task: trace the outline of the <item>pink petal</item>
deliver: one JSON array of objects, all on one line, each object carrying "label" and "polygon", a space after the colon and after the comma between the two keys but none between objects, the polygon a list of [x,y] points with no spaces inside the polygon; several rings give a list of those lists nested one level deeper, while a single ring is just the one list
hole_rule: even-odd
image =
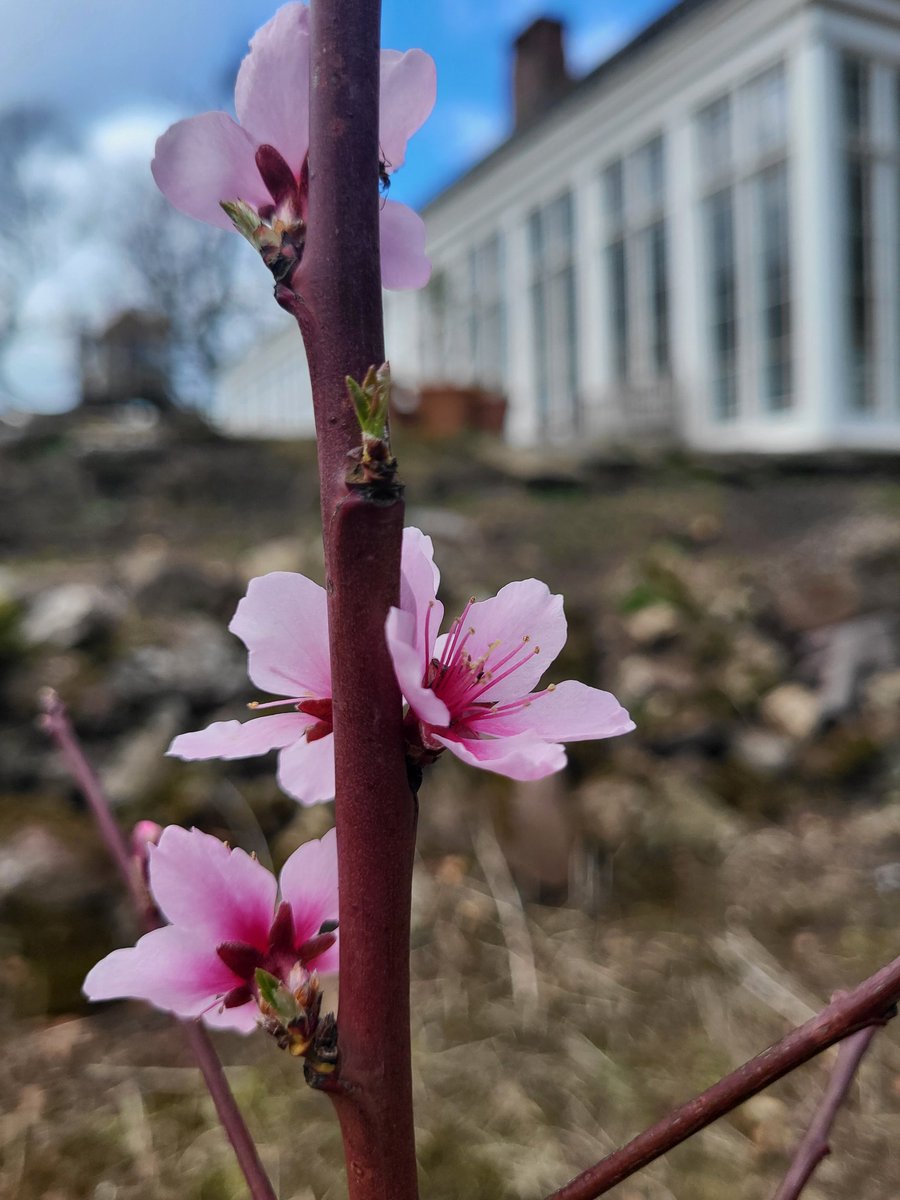
[{"label": "pink petal", "polygon": [[521,651],[504,666],[496,669],[498,679],[519,659],[523,660],[522,665],[483,694],[482,699],[487,702],[521,697],[532,691],[543,674],[555,659],[565,643],[567,630],[562,597],[551,594],[545,584],[534,579],[509,583],[495,597],[472,605],[465,622],[476,631],[465,645],[474,660],[487,653],[492,643],[499,643],[491,652],[487,664],[489,670],[511,651],[521,646]]},{"label": "pink petal", "polygon": [[[319,840],[314,840],[301,845],[285,862],[280,878],[281,897],[291,905],[294,918],[295,934],[297,946],[317,934],[324,921],[338,921],[338,876],[336,834],[332,828]],[[338,948],[336,944],[311,962],[311,966],[323,973],[338,969]]]},{"label": "pink petal", "polygon": [[326,598],[324,589],[301,574],[288,572],[274,572],[250,581],[246,595],[239,603],[229,628],[249,648],[249,678],[262,690],[277,695],[327,698],[331,696],[331,685]]},{"label": "pink petal", "polygon": [[417,289],[426,286],[431,274],[431,263],[425,252],[426,233],[423,221],[413,210],[399,202],[383,200],[380,214],[381,266],[382,283],[385,288],[393,290]]},{"label": "pink petal", "polygon": [[436,71],[434,62],[430,55],[419,49],[414,49],[404,53],[393,50],[382,50],[381,55],[380,117],[380,146],[382,158],[390,171],[395,171],[404,163],[407,141],[423,124],[432,111],[436,96]]},{"label": "pink petal", "polygon": [[232,760],[263,754],[273,749],[280,749],[299,739],[309,725],[315,723],[315,719],[295,711],[259,717],[243,723],[235,720],[213,723],[205,729],[178,735],[169,746],[167,754],[189,761],[217,758]]},{"label": "pink petal", "polygon": [[334,742],[333,734],[308,742],[304,738],[283,750],[279,756],[277,779],[280,788],[303,805],[310,805],[333,799],[335,792]]},{"label": "pink petal", "polygon": [[229,1030],[243,1034],[253,1033],[258,1027],[259,1010],[255,1001],[251,1000],[244,1004],[233,1008],[224,1008],[220,1005],[214,1005],[203,1014],[203,1022],[210,1027]]},{"label": "pink petal", "polygon": [[[413,614],[416,626],[415,645],[421,650],[423,662],[432,656],[435,640],[444,616],[444,607],[436,598],[440,577],[438,569],[433,560],[433,541],[413,526],[403,530],[400,589],[400,610]],[[428,628],[428,637],[426,643],[425,633],[426,623]]]},{"label": "pink petal", "polygon": [[252,136],[256,144],[270,144],[280,152],[293,172],[298,175],[308,149],[309,129],[309,14],[307,6],[301,3],[287,3],[251,38],[249,54],[242,60],[235,87],[235,107],[240,123]]},{"label": "pink petal", "polygon": [[261,949],[266,947],[275,906],[276,882],[273,875],[241,849],[231,849],[218,839],[196,829],[186,830],[178,826],[168,826],[163,832],[158,845],[149,847],[149,875],[150,889],[162,913],[172,924],[208,938],[212,946],[227,940],[242,941]]},{"label": "pink petal", "polygon": [[[556,685],[553,691],[537,694],[526,706],[506,716],[483,719],[484,732],[496,735],[530,732],[547,741],[554,742],[566,742],[597,739],[620,735],[632,731],[635,727],[629,715],[612,694],[575,681],[566,681]],[[473,728],[479,728],[478,720],[471,722]]]},{"label": "pink petal", "polygon": [[255,163],[255,144],[248,134],[224,112],[209,112],[175,123],[158,139],[151,169],[158,187],[172,204],[187,215],[219,227],[232,230],[232,222],[220,206],[220,201],[243,200],[255,207],[271,202]]},{"label": "pink petal", "polygon": [[444,727],[450,724],[450,713],[446,705],[432,690],[423,686],[426,664],[424,646],[416,643],[416,627],[414,614],[391,607],[386,620],[385,631],[387,644],[401,692],[413,711],[420,720],[432,725]]},{"label": "pink petal", "polygon": [[228,969],[215,952],[215,946],[200,935],[173,926],[165,926],[143,936],[134,947],[113,951],[89,972],[84,984],[85,995],[93,1001],[130,997],[145,1000],[156,1006],[186,1017],[199,1015],[238,982],[236,976]]},{"label": "pink petal", "polygon": [[511,737],[476,739],[459,739],[432,734],[435,740],[443,745],[458,758],[467,763],[521,781],[538,779],[561,770],[566,765],[566,755],[563,747],[557,744],[545,742],[530,733],[522,733]]}]

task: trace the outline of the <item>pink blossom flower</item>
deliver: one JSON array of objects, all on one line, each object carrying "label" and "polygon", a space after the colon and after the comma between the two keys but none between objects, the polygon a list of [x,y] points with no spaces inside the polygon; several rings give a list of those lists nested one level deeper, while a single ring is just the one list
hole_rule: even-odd
[{"label": "pink blossom flower", "polygon": [[197,830],[168,825],[157,844],[149,846],[149,888],[160,911],[170,923],[141,937],[134,947],[114,951],[89,971],[83,990],[91,1001],[130,997],[144,1000],[181,1017],[202,1017],[207,1024],[247,1033],[255,1027],[259,1011],[255,973],[258,967],[284,982],[296,985],[299,975],[337,970],[338,958],[335,934],[326,931],[335,928],[338,911],[336,842],[334,830],[298,848],[285,863],[280,876],[281,902],[276,905],[277,888],[274,876],[251,856]]},{"label": "pink blossom flower", "polygon": [[[289,706],[291,711],[256,717],[246,722],[234,720],[215,722],[203,730],[181,734],[174,739],[166,753],[186,761],[220,758],[231,761],[279,750],[277,781],[283,791],[306,806],[334,798],[335,782],[331,676],[326,590],[299,573],[274,572],[251,580],[228,628],[245,643],[249,652],[248,673],[253,683],[262,691],[287,698],[250,706],[257,712]],[[428,582],[421,579],[422,561],[409,531],[404,537],[401,567],[401,607],[416,612],[417,595]],[[413,582],[406,576],[413,571]]]},{"label": "pink blossom flower", "polygon": [[446,748],[463,761],[519,780],[538,779],[561,769],[567,760],[562,742],[598,739],[626,733],[635,726],[613,695],[571,680],[536,691],[532,690],[565,644],[567,630],[561,596],[552,595],[544,583],[533,579],[509,583],[493,598],[480,602],[470,601],[447,635],[438,636],[444,606],[435,598],[439,579],[430,539],[414,529],[404,531],[404,589],[401,608],[391,608],[386,623],[386,634],[398,681],[416,721],[425,760]]},{"label": "pink blossom flower", "polygon": [[262,716],[242,723],[236,720],[216,722],[202,730],[176,736],[167,753],[188,761],[216,758],[230,760],[256,756],[274,749],[280,750],[277,777],[282,790],[306,806],[333,798],[335,786],[330,664],[326,596],[323,588],[299,573],[274,572],[252,580],[228,628],[245,643],[249,653],[248,673],[253,683],[264,692],[288,698],[252,706],[255,711],[290,706],[291,711]]},{"label": "pink blossom flower", "polygon": [[[158,139],[152,169],[157,185],[175,207],[193,217],[223,228],[232,228],[232,220],[220,205],[241,202],[268,228],[290,236],[297,259],[301,255],[306,217],[306,165],[309,142],[309,14],[305,3],[287,3],[254,35],[237,77],[235,95],[237,122],[224,112],[209,112],[176,123]],[[381,159],[388,174],[397,170],[404,163],[407,141],[429,116],[437,93],[434,61],[424,51],[381,51],[380,128]],[[380,212],[382,283],[390,289],[422,288],[430,276],[430,264],[424,252],[425,228],[419,216],[403,204],[384,199]]]}]

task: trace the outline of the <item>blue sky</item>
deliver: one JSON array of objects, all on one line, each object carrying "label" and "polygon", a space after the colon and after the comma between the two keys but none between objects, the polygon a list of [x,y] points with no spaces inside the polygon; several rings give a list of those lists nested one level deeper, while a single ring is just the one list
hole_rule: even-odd
[{"label": "blue sky", "polygon": [[[85,125],[132,113],[141,133],[158,118],[161,130],[170,119],[230,104],[231,83],[250,34],[278,7],[269,0],[35,0],[15,5],[5,0],[0,57],[0,108],[25,101],[58,106],[72,120]],[[399,49],[420,46],[436,57],[440,93],[435,113],[414,144],[393,194],[414,204],[423,202],[504,137],[509,125],[509,43],[535,17],[549,12],[568,23],[570,60],[578,74],[593,66],[669,5],[665,0],[557,0],[550,4],[536,0],[383,0],[383,45]]]}]

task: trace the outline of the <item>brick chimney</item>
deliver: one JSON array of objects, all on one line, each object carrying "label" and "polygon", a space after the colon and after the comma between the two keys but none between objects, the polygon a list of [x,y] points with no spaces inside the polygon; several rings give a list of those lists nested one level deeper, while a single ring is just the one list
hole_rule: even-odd
[{"label": "brick chimney", "polygon": [[563,41],[565,29],[561,21],[552,18],[542,17],[537,19],[516,38],[514,43],[513,88],[515,128],[519,129],[533,121],[566,91],[571,81],[566,66]]}]

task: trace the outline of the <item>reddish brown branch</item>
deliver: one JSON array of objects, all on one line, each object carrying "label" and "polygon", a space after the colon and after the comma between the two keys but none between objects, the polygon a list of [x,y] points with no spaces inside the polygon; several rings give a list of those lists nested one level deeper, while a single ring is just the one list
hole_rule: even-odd
[{"label": "reddish brown branch", "polygon": [[351,1200],[415,1200],[417,1195],[409,1030],[409,920],[416,809],[406,776],[401,699],[385,643],[384,626],[388,608],[398,602],[403,506],[397,495],[373,499],[347,490],[348,455],[362,439],[345,383],[347,375],[359,380],[384,361],[379,244],[379,146],[378,125],[380,5],[375,0],[315,0],[311,4],[311,66],[308,236],[301,268],[294,281],[303,301],[279,297],[300,321],[309,361],[317,429],[328,598],[336,768],[336,817],[340,889],[340,1003],[338,1037],[341,1090],[332,1095],[341,1122]]},{"label": "reddish brown branch", "polygon": [[[143,882],[139,869],[111,812],[100,782],[83,751],[63,703],[56,693],[48,688],[41,697],[43,712],[41,724],[58,748],[67,768],[80,789],[96,823],[107,850],[128,892],[138,921],[144,933],[158,928],[161,922]],[[231,1144],[253,1200],[276,1200],[276,1196],[259,1156],[256,1146],[237,1105],[216,1052],[205,1030],[197,1021],[179,1021],[213,1102],[220,1122]]]},{"label": "reddish brown branch", "polygon": [[773,1200],[797,1200],[818,1165],[830,1152],[829,1137],[839,1110],[848,1093],[860,1063],[880,1026],[876,1024],[855,1032],[840,1044],[837,1059],[810,1126],[798,1146],[790,1167]]},{"label": "reddish brown branch", "polygon": [[894,1015],[894,1007],[900,997],[900,957],[852,990],[834,1000],[815,1017],[693,1099],[675,1109],[657,1123],[553,1193],[547,1200],[594,1200],[619,1183],[832,1045],[863,1029],[883,1023]]}]

